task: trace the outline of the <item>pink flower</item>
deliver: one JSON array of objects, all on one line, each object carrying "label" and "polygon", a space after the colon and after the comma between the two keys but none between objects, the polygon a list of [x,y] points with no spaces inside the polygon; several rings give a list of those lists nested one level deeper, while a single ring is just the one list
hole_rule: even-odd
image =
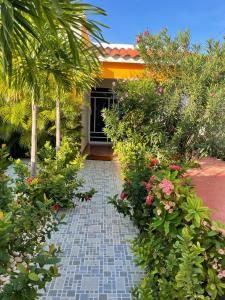
[{"label": "pink flower", "polygon": [[222,279],[224,277],[222,273],[221,272],[217,274],[219,275],[217,275],[219,279]]},{"label": "pink flower", "polygon": [[183,168],[181,166],[177,165],[170,165],[170,169],[174,171],[179,171]]},{"label": "pink flower", "polygon": [[154,179],[158,178],[154,175],[152,175],[149,180],[149,182],[153,183]]},{"label": "pink flower", "polygon": [[158,90],[155,92],[159,95],[162,95],[164,92],[164,87],[160,86],[156,89]]},{"label": "pink flower", "polygon": [[145,30],[147,31],[144,31],[144,36],[148,36],[149,35],[149,31]]},{"label": "pink flower", "polygon": [[173,209],[171,207],[168,211],[170,214],[173,213]]},{"label": "pink flower", "polygon": [[145,182],[143,183],[146,189],[149,190],[150,190],[150,189],[152,185],[152,183],[150,182]]},{"label": "pink flower", "polygon": [[164,194],[169,195],[171,195],[172,191],[173,193],[174,187],[174,186],[170,180],[164,179],[163,179],[161,183],[160,182],[159,186],[162,190]]},{"label": "pink flower", "polygon": [[127,198],[127,195],[123,192],[121,192],[120,195],[120,200],[123,201]]},{"label": "pink flower", "polygon": [[153,202],[153,196],[149,194],[146,198],[146,204],[149,206],[151,206]]},{"label": "pink flower", "polygon": [[140,43],[141,39],[140,36],[137,36],[136,38],[136,42],[137,44]]},{"label": "pink flower", "polygon": [[225,270],[223,270],[219,272],[217,276],[218,276],[219,279],[221,279],[225,277]]},{"label": "pink flower", "polygon": [[212,93],[211,93],[212,98],[213,97],[217,94],[213,91]]}]

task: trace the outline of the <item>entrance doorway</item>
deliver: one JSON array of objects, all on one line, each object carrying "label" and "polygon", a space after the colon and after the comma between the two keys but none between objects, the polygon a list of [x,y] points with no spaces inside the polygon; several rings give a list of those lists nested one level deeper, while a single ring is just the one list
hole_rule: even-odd
[{"label": "entrance doorway", "polygon": [[104,130],[103,130],[105,125],[104,122],[102,114],[102,110],[105,108],[111,108],[115,101],[114,96],[111,89],[107,88],[95,88],[97,89],[92,89],[91,96],[91,102],[90,123],[90,129],[89,142],[93,144],[110,144],[111,142],[109,138],[105,135]]}]

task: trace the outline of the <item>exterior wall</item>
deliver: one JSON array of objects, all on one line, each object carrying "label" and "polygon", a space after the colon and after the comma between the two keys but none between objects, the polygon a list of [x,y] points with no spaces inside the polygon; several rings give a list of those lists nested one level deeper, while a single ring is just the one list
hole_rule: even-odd
[{"label": "exterior wall", "polygon": [[102,62],[102,78],[108,78],[119,79],[132,78],[139,77],[143,74],[144,68],[144,64],[132,63],[128,63],[108,62]]}]

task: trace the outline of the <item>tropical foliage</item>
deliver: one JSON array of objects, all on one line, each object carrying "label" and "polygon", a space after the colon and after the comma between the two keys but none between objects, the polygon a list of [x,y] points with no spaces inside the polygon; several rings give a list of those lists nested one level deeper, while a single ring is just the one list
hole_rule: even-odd
[{"label": "tropical foliage", "polygon": [[146,275],[137,288],[133,288],[133,292],[136,299],[170,299],[215,299],[219,295],[223,295],[225,287],[225,240],[221,230],[224,226],[218,223],[213,223],[210,218],[210,209],[204,207],[201,199],[197,197],[190,183],[190,178],[183,176],[189,165],[173,160],[168,164],[168,160],[158,159],[147,152],[140,155],[141,144],[133,150],[131,146],[123,152],[123,158],[125,174],[123,189],[120,195],[116,195],[109,200],[117,209],[122,214],[129,217],[139,229],[140,234],[134,239],[132,249],[136,257],[136,263],[145,270]]},{"label": "tropical foliage", "polygon": [[[105,113],[107,126],[106,133],[115,141],[133,140],[142,141],[151,149],[165,151],[171,150],[187,157],[203,155],[210,155],[225,159],[224,145],[225,121],[224,73],[225,67],[224,63],[225,43],[209,41],[205,51],[196,45],[191,45],[188,32],[180,33],[173,41],[165,29],[155,36],[148,32],[138,36],[137,45],[139,51],[147,66],[144,78],[131,81],[122,81],[115,85],[114,89],[118,99],[118,105],[113,111]],[[151,72],[165,75],[160,78],[152,78]]]},{"label": "tropical foliage", "polygon": [[137,47],[147,67],[143,78],[114,82],[114,89],[118,102],[111,111],[104,110],[106,126],[105,131],[114,143],[114,149],[121,163],[124,182],[122,191],[119,195],[109,198],[109,202],[115,206],[120,213],[130,218],[139,230],[139,234],[133,241],[132,249],[136,257],[137,264],[144,269],[145,275],[138,286],[133,289],[134,298],[146,300],[165,299],[217,299],[225,293],[225,250],[224,225],[212,221],[209,210],[197,196],[186,173],[188,168],[198,166],[191,158],[203,155],[211,155],[225,159],[224,135],[225,131],[224,94],[224,53],[225,45],[210,40],[204,52],[196,45],[191,46],[188,32],[178,34],[173,40],[165,29],[156,36],[147,31],[137,37]]},{"label": "tropical foliage", "polygon": [[[47,237],[50,237],[52,231],[57,229],[58,225],[61,223],[61,219],[51,210],[52,200],[47,198],[44,194],[40,192],[38,199],[32,197],[24,191],[19,192],[8,185],[9,178],[4,174],[8,164],[6,151],[3,148],[0,152],[0,186],[1,190],[0,197],[0,230],[1,234],[0,251],[0,299],[37,299],[38,289],[44,288],[46,283],[54,277],[59,275],[57,266],[58,260],[56,256],[58,249],[53,245],[46,247],[44,243]],[[26,178],[23,184],[29,186],[30,181]]]},{"label": "tropical foliage", "polygon": [[6,83],[24,94],[24,88],[26,92],[26,97],[32,105],[31,148],[31,176],[36,177],[37,151],[37,128],[38,104],[42,98],[45,102],[50,91],[54,91],[53,95],[56,105],[56,148],[59,149],[61,142],[61,134],[60,97],[66,92],[71,92],[78,87],[75,83],[77,78],[81,77],[90,83],[89,77],[93,78],[92,73],[96,70],[98,63],[98,48],[92,41],[102,42],[101,28],[102,24],[88,19],[86,15],[95,14],[104,14],[103,10],[84,3],[64,0],[66,1],[4,1],[1,5],[1,30],[3,34],[1,36],[1,44],[3,68],[2,72]]}]

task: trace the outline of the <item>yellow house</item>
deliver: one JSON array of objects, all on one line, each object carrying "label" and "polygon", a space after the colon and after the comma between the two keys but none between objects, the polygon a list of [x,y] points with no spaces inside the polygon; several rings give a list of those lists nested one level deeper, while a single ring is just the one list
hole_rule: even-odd
[{"label": "yellow house", "polygon": [[102,72],[102,79],[98,87],[92,89],[91,94],[87,96],[86,102],[83,106],[82,111],[82,140],[81,151],[94,156],[107,156],[111,149],[111,142],[106,136],[103,131],[104,123],[101,112],[103,108],[109,108],[115,101],[112,91],[113,82],[119,79],[129,79],[138,77],[143,73],[144,67],[144,63],[134,46],[126,44],[102,44],[104,55],[100,57]]}]

